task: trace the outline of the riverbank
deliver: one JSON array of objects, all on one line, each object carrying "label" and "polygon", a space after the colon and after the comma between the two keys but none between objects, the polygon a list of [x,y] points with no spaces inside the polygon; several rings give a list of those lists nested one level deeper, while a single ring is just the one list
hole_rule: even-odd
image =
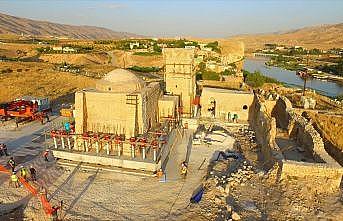
[{"label": "riverbank", "polygon": [[[284,83],[285,86],[300,88],[302,88],[304,83],[302,79],[297,75],[295,71],[291,71],[283,69],[278,67],[268,66],[264,63],[269,59],[262,58],[258,58],[247,56],[244,62],[244,70],[251,72],[260,71],[264,75],[275,79],[280,82]],[[318,93],[333,98],[339,95],[343,94],[343,86],[337,82],[331,81],[325,81],[313,78],[307,79],[307,88],[314,90]]]},{"label": "riverbank", "polygon": [[276,67],[291,71],[296,71],[300,69],[307,69],[310,75],[310,77],[316,79],[326,81],[333,81],[342,85],[343,85],[343,77],[342,77],[324,72],[311,67],[306,67],[303,63],[302,65],[301,61],[299,57],[287,57],[284,56],[280,57],[272,57],[268,60],[264,64],[270,67]]}]

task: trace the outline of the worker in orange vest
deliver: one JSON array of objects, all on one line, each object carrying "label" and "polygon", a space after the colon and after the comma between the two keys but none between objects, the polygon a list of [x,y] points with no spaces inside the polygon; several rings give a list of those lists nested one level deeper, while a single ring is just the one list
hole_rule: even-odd
[{"label": "worker in orange vest", "polygon": [[160,168],[157,172],[156,174],[157,178],[161,178],[164,174],[162,168]]},{"label": "worker in orange vest", "polygon": [[49,153],[49,149],[48,149],[44,151],[43,154],[44,159],[47,163],[49,161],[48,158]]}]

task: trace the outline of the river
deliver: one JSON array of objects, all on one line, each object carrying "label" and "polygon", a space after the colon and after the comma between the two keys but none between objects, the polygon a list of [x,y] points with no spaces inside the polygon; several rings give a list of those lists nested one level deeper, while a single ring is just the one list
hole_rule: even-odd
[{"label": "river", "polygon": [[[244,69],[250,72],[259,71],[264,75],[275,79],[286,84],[287,86],[296,87],[303,87],[303,80],[297,75],[296,75],[295,71],[291,71],[279,68],[280,67],[271,67],[265,65],[266,59],[256,58],[247,58],[244,62]],[[328,96],[332,97],[343,94],[343,86],[335,82],[329,81],[324,81],[316,79],[308,79],[306,85],[307,88],[313,89],[318,93]]]}]

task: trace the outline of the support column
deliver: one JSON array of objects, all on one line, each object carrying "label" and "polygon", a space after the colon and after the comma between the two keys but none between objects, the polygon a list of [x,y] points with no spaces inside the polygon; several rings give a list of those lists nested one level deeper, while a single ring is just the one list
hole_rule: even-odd
[{"label": "support column", "polygon": [[155,147],[153,150],[153,159],[156,163],[157,158],[157,154],[156,149]]},{"label": "support column", "polygon": [[64,139],[61,135],[61,140],[62,148],[65,149],[65,146]]},{"label": "support column", "polygon": [[121,154],[121,151],[122,147],[119,143],[118,148],[118,155],[120,158]]},{"label": "support column", "polygon": [[54,145],[56,150],[58,148],[57,143],[56,137],[53,137]]},{"label": "support column", "polygon": [[99,144],[97,140],[95,143],[96,149],[96,153],[99,153]]},{"label": "support column", "polygon": [[131,145],[131,157],[134,158],[135,158],[135,149],[133,145]]},{"label": "support column", "polygon": [[106,144],[106,152],[108,156],[110,154],[109,143],[108,141]]},{"label": "support column", "polygon": [[142,156],[144,160],[146,157],[146,151],[144,146],[142,150]]},{"label": "support column", "polygon": [[85,147],[85,151],[88,152],[89,152],[89,150],[88,141],[86,140],[84,141]]}]

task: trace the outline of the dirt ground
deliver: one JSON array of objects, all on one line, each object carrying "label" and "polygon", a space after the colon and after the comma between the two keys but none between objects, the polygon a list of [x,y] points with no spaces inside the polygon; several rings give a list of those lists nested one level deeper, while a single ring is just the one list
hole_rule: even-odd
[{"label": "dirt ground", "polygon": [[77,54],[42,54],[39,58],[46,62],[52,63],[56,63],[60,64],[61,63],[66,62],[69,64],[81,65],[96,64],[108,64],[110,60],[108,55],[106,53],[102,52],[101,53],[97,53]]},{"label": "dirt ground", "polygon": [[205,188],[205,192],[202,201],[197,205],[191,207],[189,211],[183,215],[181,220],[188,220],[188,217],[197,217],[198,220],[294,220],[340,220],[343,215],[343,204],[338,191],[331,194],[316,191],[317,187],[326,185],[315,179],[299,179],[290,177],[279,182],[276,182],[276,170],[273,169],[268,172],[263,169],[263,162],[258,161],[259,148],[253,141],[241,131],[237,130],[233,135],[239,143],[244,158],[240,160],[223,160],[218,162],[214,162],[209,168],[208,178],[203,184]]},{"label": "dirt ground", "polygon": [[110,51],[109,54],[112,58],[111,60],[112,64],[118,67],[124,68],[125,67],[135,66],[154,67],[162,67],[164,63],[162,55],[144,56],[135,55],[134,56],[132,52],[126,52],[119,50],[113,50],[115,51]]},{"label": "dirt ground", "polygon": [[[302,90],[301,89],[285,87],[281,85],[266,83],[260,88],[266,91],[279,93],[277,94],[285,96],[291,101],[293,107],[301,107],[301,103],[300,102],[302,94]],[[343,107],[339,105],[333,101],[329,98],[325,96],[306,90],[306,96],[312,98],[316,100],[316,110],[322,110],[339,112],[343,112]]]},{"label": "dirt ground", "polygon": [[36,50],[34,49],[38,46],[31,44],[26,44],[8,43],[0,43],[0,57],[3,56],[9,57],[12,58],[21,58],[30,57],[34,56],[38,54]]},{"label": "dirt ground", "polygon": [[[8,144],[9,152],[15,159],[19,166],[25,166],[34,165],[38,172],[38,183],[33,185],[46,187],[48,191],[48,198],[53,206],[63,200],[64,209],[60,216],[67,220],[180,220],[180,216],[185,213],[191,195],[202,181],[207,173],[207,165],[215,152],[227,148],[222,146],[215,146],[199,145],[189,150],[189,144],[192,133],[190,130],[186,130],[183,137],[177,139],[166,168],[167,177],[165,181],[139,173],[135,174],[128,174],[124,171],[105,171],[96,169],[85,169],[81,167],[61,166],[50,156],[50,162],[45,162],[40,154],[45,147],[43,138],[37,139],[42,131],[47,130],[60,122],[60,118],[53,119],[52,123],[43,125],[37,122],[22,124],[17,130],[12,126],[0,127],[0,141]],[[0,174],[0,193],[1,199],[0,212],[11,211],[7,216],[11,218],[20,216],[27,220],[46,220],[38,199],[30,196],[24,188],[14,188],[8,186],[8,175]],[[189,172],[186,179],[182,179],[179,174],[181,162],[189,157]],[[6,164],[7,158],[1,157],[0,161],[2,165]]]},{"label": "dirt ground", "polygon": [[19,97],[27,95],[30,96],[47,97],[53,100],[65,96],[74,92],[79,89],[90,87],[95,85],[95,80],[87,77],[74,75],[74,74],[63,72],[58,72],[53,70],[53,65],[47,63],[23,62],[0,62],[0,70],[11,70],[10,73],[0,73],[0,84],[2,89],[0,91],[0,102],[7,102]]}]

